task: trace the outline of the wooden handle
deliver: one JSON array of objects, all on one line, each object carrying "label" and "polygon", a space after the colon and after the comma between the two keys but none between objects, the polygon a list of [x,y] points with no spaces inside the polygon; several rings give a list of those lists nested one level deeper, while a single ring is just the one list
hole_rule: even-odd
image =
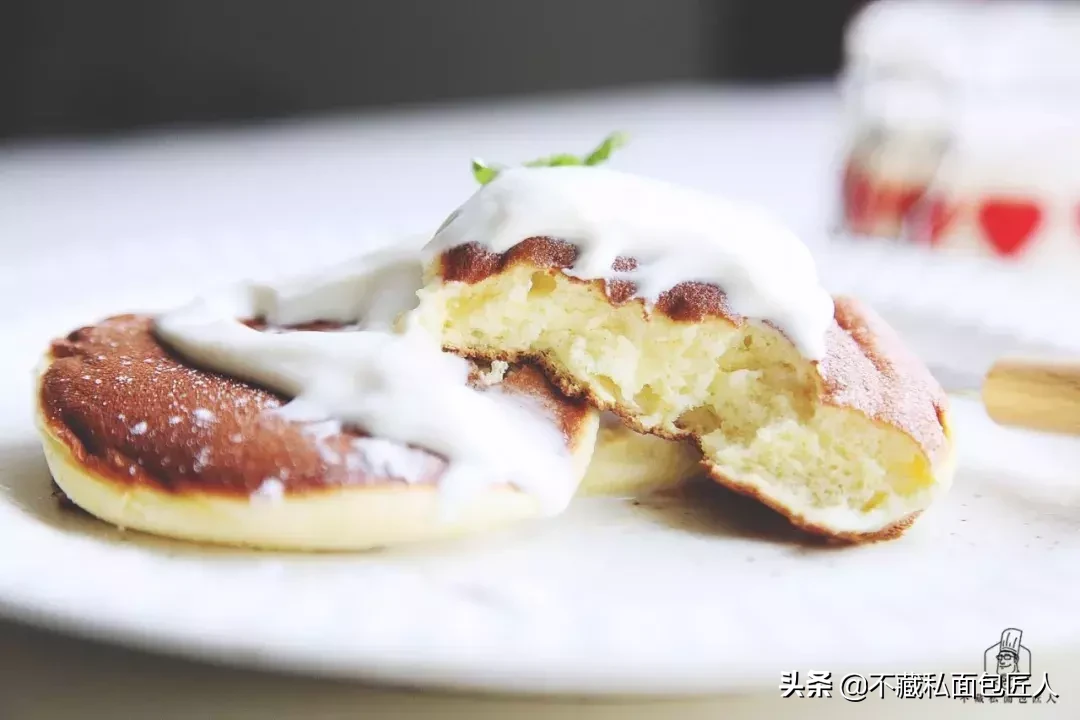
[{"label": "wooden handle", "polygon": [[990,418],[1001,424],[1045,431],[1080,435],[1080,362],[1032,361],[1009,359],[998,361],[986,376],[982,390],[982,399]]}]

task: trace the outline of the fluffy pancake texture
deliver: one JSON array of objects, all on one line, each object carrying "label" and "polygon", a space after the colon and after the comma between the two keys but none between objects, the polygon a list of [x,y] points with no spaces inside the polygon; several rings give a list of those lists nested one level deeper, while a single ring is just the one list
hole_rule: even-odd
[{"label": "fluffy pancake texture", "polygon": [[605,413],[602,417],[592,458],[578,491],[578,496],[609,496],[634,497],[673,487],[703,474],[702,455],[695,444],[687,440],[669,440],[655,435],[639,432],[629,427],[617,416]]},{"label": "fluffy pancake texture", "polygon": [[[408,320],[440,336],[445,347],[471,357],[538,362],[564,391],[621,416],[636,429],[670,439],[689,438],[698,444],[713,479],[769,504],[809,531],[854,542],[898,535],[951,481],[952,451],[945,394],[921,362],[908,352],[894,332],[869,308],[850,298],[835,298],[833,319],[825,337],[826,355],[819,361],[808,361],[782,333],[769,324],[748,321],[731,311],[721,288],[697,282],[682,282],[663,294],[648,308],[627,281],[578,279],[562,272],[573,267],[577,249],[570,243],[541,237],[527,239],[501,255],[471,242],[441,253],[429,269],[420,304]],[[634,258],[618,258],[615,266],[633,267]]]},{"label": "fluffy pancake texture", "polygon": [[[256,386],[194,367],[177,358],[155,338],[150,317],[126,315],[78,330],[53,343],[40,378],[37,417],[47,460],[57,484],[73,502],[94,515],[120,526],[183,539],[270,548],[317,550],[354,549],[458,535],[539,515],[535,499],[509,486],[491,488],[451,519],[439,517],[438,483],[447,461],[432,453],[375,438],[333,422],[303,423],[275,412],[287,399]],[[568,400],[535,367],[479,363],[471,379],[474,387],[504,394],[545,414],[561,431],[580,479],[593,452],[599,415],[580,400]]]}]

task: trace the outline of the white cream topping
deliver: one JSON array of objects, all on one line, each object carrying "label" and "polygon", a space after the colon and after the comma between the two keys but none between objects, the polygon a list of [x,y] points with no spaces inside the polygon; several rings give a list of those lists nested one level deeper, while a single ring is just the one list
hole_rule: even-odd
[{"label": "white cream topping", "polygon": [[[468,385],[470,364],[440,350],[436,341],[417,327],[397,333],[393,321],[415,307],[422,282],[422,257],[415,252],[387,250],[370,254],[333,271],[273,284],[248,284],[220,296],[204,298],[157,318],[156,333],[177,351],[202,366],[268,387],[295,399],[275,412],[315,428],[338,422],[358,427],[380,440],[429,450],[446,458],[449,464],[439,484],[443,510],[452,514],[484,488],[509,483],[535,496],[549,513],[564,510],[576,490],[571,457],[561,433],[541,409],[511,393],[478,391]],[[504,171],[457,210],[425,248],[427,257],[462,243],[477,242],[503,253],[528,236],[551,236],[576,244],[578,259],[566,273],[583,278],[627,279],[635,284],[638,296],[651,303],[672,286],[691,281],[715,284],[725,291],[732,310],[746,317],[771,322],[784,331],[809,358],[823,357],[826,330],[832,321],[833,301],[819,284],[812,256],[798,238],[761,212],[668,184],[597,168],[523,168]],[[271,326],[296,325],[319,320],[347,324],[349,332],[259,332],[240,322],[247,318],[265,318]],[[634,257],[638,268],[623,274],[611,270],[616,257]]]},{"label": "white cream topping", "polygon": [[334,269],[272,284],[257,283],[250,287],[255,310],[272,326],[295,325],[318,320],[354,325],[362,323],[365,329],[390,329],[398,316],[417,305],[416,291],[422,286],[422,266],[415,251],[387,249],[359,257]]},{"label": "white cream topping", "polygon": [[[385,252],[363,258],[343,269],[276,285],[247,285],[218,297],[202,298],[158,318],[155,331],[163,341],[201,366],[266,386],[296,399],[279,411],[294,421],[317,423],[335,420],[360,428],[375,437],[428,450],[447,458],[448,466],[439,483],[442,509],[451,516],[480,491],[494,485],[511,484],[535,496],[549,514],[564,510],[576,489],[571,459],[560,432],[549,419],[497,393],[481,392],[466,385],[470,367],[465,360],[442,352],[432,338],[414,333],[398,334],[389,330],[391,319],[416,304],[421,278],[419,255]],[[255,316],[290,325],[320,320],[355,323],[358,329],[348,332],[301,331],[275,334],[253,330],[239,320]]]},{"label": "white cream topping", "polygon": [[[428,262],[452,247],[475,242],[494,252],[504,253],[528,237],[543,236],[569,241],[579,249],[575,263],[565,274],[580,278],[625,279],[635,283],[637,296],[653,304],[661,293],[684,281],[713,284],[724,290],[732,310],[746,318],[773,323],[785,333],[807,358],[820,359],[825,355],[825,334],[833,319],[832,297],[821,287],[810,251],[792,232],[756,208],[730,203],[705,193],[633,175],[596,167],[510,168],[482,188],[450,216],[423,251]],[[635,271],[620,273],[611,268],[617,257],[632,257],[638,262]]]}]

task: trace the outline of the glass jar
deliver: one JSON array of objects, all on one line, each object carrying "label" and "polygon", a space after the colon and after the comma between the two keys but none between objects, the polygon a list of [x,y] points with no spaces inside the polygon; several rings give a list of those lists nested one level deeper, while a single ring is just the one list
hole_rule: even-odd
[{"label": "glass jar", "polygon": [[992,256],[1013,262],[1049,266],[1080,265],[1080,5],[1029,0],[1006,2],[926,2],[875,2],[849,26],[844,85],[847,130],[840,187],[841,225],[846,234],[906,239],[939,249]]}]

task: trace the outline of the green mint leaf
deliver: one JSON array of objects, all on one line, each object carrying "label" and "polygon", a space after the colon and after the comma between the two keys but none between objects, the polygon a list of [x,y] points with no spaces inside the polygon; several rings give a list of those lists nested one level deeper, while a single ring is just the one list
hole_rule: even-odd
[{"label": "green mint leaf", "polygon": [[[614,151],[624,146],[628,140],[627,134],[622,132],[615,132],[610,135],[588,155],[583,158],[569,153],[561,153],[522,163],[526,167],[594,166],[607,161]],[[486,185],[496,178],[502,167],[490,165],[479,159],[472,159],[472,171],[475,178],[481,185]]]},{"label": "green mint leaf", "polygon": [[577,156],[566,154],[559,154],[523,163],[528,167],[544,167],[567,166],[579,166],[583,164],[582,159]]},{"label": "green mint leaf", "polygon": [[472,171],[475,178],[481,185],[486,185],[496,178],[499,172],[497,168],[490,166],[480,159],[477,158],[472,160]]},{"label": "green mint leaf", "polygon": [[627,134],[623,132],[615,132],[610,135],[591,153],[584,159],[584,164],[588,166],[593,166],[607,161],[613,152],[627,144],[629,138]]}]

